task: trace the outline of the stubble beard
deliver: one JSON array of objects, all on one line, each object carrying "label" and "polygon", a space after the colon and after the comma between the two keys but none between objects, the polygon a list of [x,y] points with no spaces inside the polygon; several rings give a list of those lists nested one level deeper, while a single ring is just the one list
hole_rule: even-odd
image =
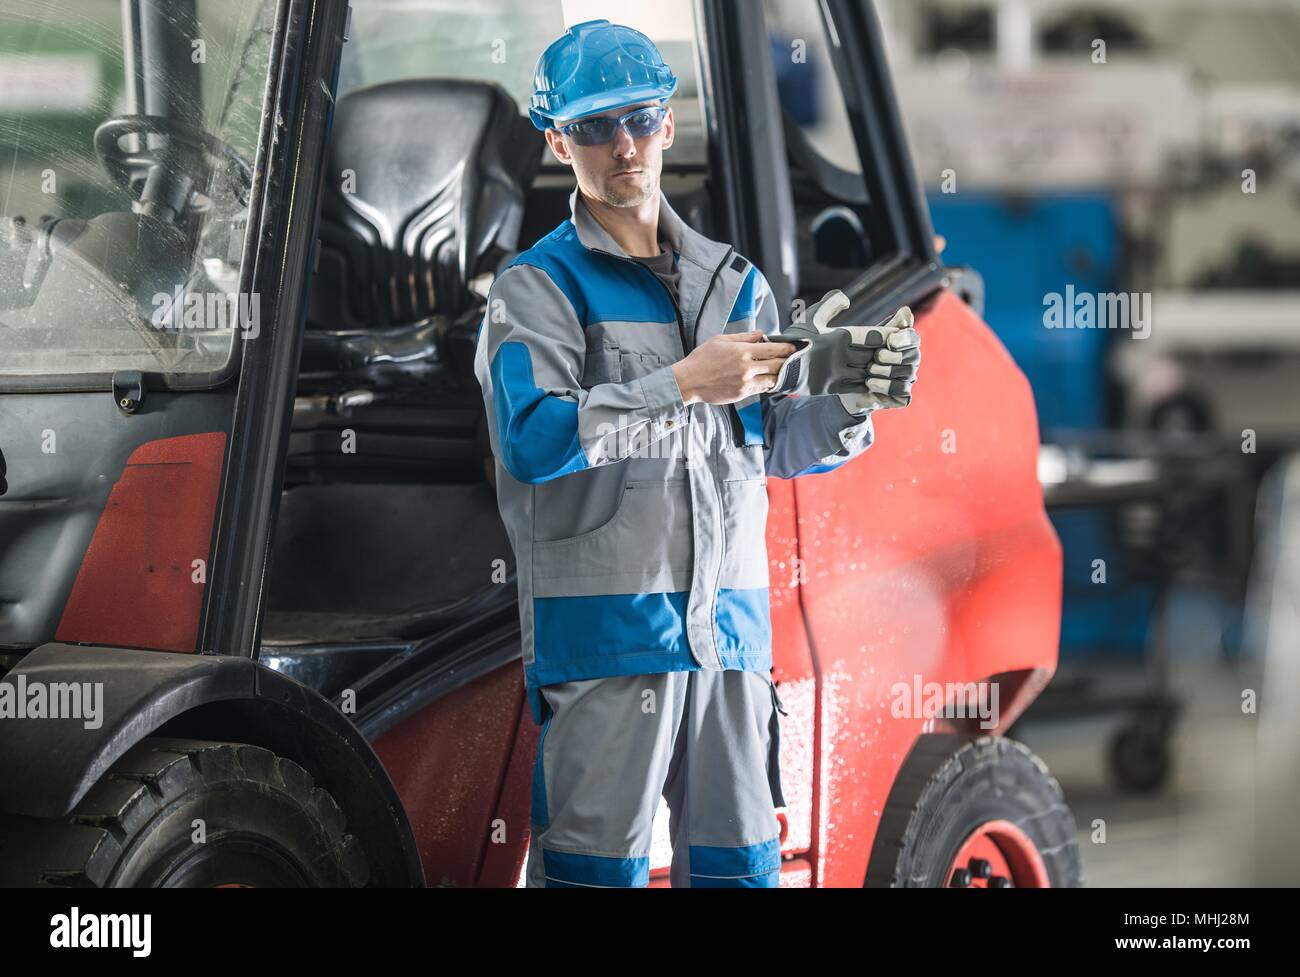
[{"label": "stubble beard", "polygon": [[658,193],[658,179],[656,174],[647,170],[643,175],[648,175],[649,179],[634,187],[620,188],[618,178],[614,176],[602,187],[600,197],[603,202],[613,207],[631,207],[638,206],[653,198]]}]

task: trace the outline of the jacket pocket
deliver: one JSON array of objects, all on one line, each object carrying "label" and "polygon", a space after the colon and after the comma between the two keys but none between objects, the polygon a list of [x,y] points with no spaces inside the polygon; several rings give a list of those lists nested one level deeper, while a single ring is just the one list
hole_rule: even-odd
[{"label": "jacket pocket", "polygon": [[586,351],[580,384],[582,388],[587,389],[601,383],[621,382],[624,378],[622,373],[620,350],[616,347],[603,346]]},{"label": "jacket pocket", "polygon": [[621,350],[619,355],[621,372],[623,380],[628,380],[643,377],[664,366],[669,364],[673,361],[656,353],[644,352],[632,352]]},{"label": "jacket pocket", "polygon": [[766,531],[768,500],[765,476],[751,478],[727,480],[722,483],[724,514],[725,548],[720,586],[732,589],[743,589],[767,587],[769,582]]},{"label": "jacket pocket", "polygon": [[612,518],[592,530],[563,540],[535,541],[532,548],[533,592],[537,597],[670,592],[688,589],[693,557],[693,534],[688,480],[627,480]]}]

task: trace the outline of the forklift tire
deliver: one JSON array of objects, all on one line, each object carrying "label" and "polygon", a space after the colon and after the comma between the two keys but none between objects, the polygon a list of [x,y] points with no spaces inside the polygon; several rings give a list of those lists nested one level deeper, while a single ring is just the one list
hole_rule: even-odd
[{"label": "forklift tire", "polygon": [[962,887],[1071,888],[1083,885],[1074,819],[1058,784],[1040,758],[1021,743],[999,736],[976,737],[946,733],[921,735],[901,769],[881,817],[864,887]]},{"label": "forklift tire", "polygon": [[369,863],[357,839],[345,831],[345,816],[335,800],[297,763],[251,744],[150,736],[123,755],[65,819],[55,820],[12,816],[0,817],[0,882],[6,885],[89,887],[360,887],[368,882]]},{"label": "forklift tire", "polygon": [[1117,731],[1109,743],[1109,770],[1117,785],[1123,790],[1135,793],[1149,793],[1157,790],[1165,784],[1173,767],[1169,745],[1169,730],[1162,724],[1139,720]]}]

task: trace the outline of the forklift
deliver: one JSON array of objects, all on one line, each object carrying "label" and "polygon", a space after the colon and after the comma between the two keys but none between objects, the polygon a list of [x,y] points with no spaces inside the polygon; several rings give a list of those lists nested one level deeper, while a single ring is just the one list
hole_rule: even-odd
[{"label": "forklift", "polygon": [[[492,276],[567,216],[573,173],[555,163],[486,52],[458,65],[431,47],[458,33],[477,39],[533,25],[539,40],[564,29],[564,4],[488,0],[460,8],[374,0],[31,0],[21,16],[0,13],[0,53],[18,53],[29,74],[0,107],[0,206],[0,884],[69,887],[519,886],[526,858],[535,726],[524,698],[515,561],[497,511],[485,412],[471,362]],[[1046,765],[1005,733],[1056,670],[1062,557],[1037,481],[1038,428],[1030,385],[981,317],[979,274],[941,263],[897,108],[876,13],[866,0],[668,0],[627,5],[626,18],[681,8],[678,113],[682,144],[665,157],[662,188],[684,220],[756,262],[787,309],[840,287],[852,301],[845,324],[871,323],[909,304],[927,353],[911,406],[879,416],[871,450],[839,470],[767,483],[774,674],[782,699],[782,886],[1072,887],[1083,883],[1074,819]],[[831,156],[778,81],[782,30],[800,16],[835,96],[820,111],[839,120],[858,165]],[[922,684],[995,691],[994,720],[899,703],[899,690]],[[666,818],[657,818],[651,886],[667,885]]]}]

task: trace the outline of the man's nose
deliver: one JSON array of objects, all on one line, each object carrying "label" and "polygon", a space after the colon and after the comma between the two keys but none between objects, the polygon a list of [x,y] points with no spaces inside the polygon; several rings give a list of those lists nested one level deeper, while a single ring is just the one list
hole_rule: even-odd
[{"label": "man's nose", "polygon": [[630,135],[625,126],[619,126],[616,131],[613,142],[614,156],[619,159],[633,157],[636,153],[635,141]]}]

